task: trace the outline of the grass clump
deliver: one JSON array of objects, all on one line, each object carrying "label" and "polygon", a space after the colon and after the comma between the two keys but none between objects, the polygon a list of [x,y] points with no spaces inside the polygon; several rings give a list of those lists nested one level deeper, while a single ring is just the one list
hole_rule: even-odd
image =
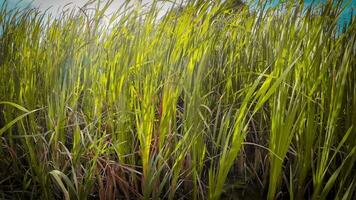
[{"label": "grass clump", "polygon": [[0,10],[0,196],[5,199],[98,199],[177,199],[265,198],[270,199],[351,199],[355,197],[356,119],[355,25],[353,18],[347,28],[339,28],[337,22],[342,6],[330,0],[319,8],[305,7],[303,3],[285,3],[281,6],[267,9],[258,3],[253,11],[239,3],[226,1],[199,1],[192,0],[179,5],[170,3],[169,10],[160,10],[162,2],[154,1],[147,5],[125,3],[108,17],[106,11],[112,1],[103,4],[91,2],[80,8],[63,10],[59,16],[52,16],[35,9],[7,9],[5,3]]}]

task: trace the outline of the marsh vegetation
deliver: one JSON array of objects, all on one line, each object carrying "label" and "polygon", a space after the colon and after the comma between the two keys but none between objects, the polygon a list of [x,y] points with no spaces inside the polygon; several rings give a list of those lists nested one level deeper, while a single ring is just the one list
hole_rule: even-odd
[{"label": "marsh vegetation", "polygon": [[174,5],[163,13],[157,0],[146,6],[126,3],[110,16],[105,16],[110,2],[100,5],[93,2],[81,8],[64,10],[58,17],[35,9],[7,9],[4,4],[0,10],[0,197],[6,199],[257,199],[355,199],[356,123],[356,25],[353,18],[347,28],[338,26],[337,18],[343,6],[332,0],[318,8],[304,7],[303,3],[288,2],[275,8],[264,8],[262,3],[252,11],[246,6],[232,7],[221,1],[206,1],[192,0],[183,5]]}]

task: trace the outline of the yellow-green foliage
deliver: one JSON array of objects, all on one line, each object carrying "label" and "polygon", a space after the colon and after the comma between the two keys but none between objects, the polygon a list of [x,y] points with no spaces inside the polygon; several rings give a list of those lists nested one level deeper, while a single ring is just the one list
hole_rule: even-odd
[{"label": "yellow-green foliage", "polygon": [[356,125],[356,25],[353,19],[345,30],[336,25],[340,7],[330,1],[316,11],[292,0],[281,7],[265,9],[262,4],[251,10],[246,6],[235,7],[225,1],[207,1],[191,0],[182,5],[173,5],[167,10],[159,10],[161,2],[155,1],[145,6],[127,2],[110,16],[106,16],[110,2],[103,4],[92,2],[79,9],[69,9],[54,17],[36,9],[8,9],[4,5],[0,10],[0,198],[9,199],[115,199],[174,199],[178,198],[195,199],[248,198],[289,199],[351,199],[355,197]]}]

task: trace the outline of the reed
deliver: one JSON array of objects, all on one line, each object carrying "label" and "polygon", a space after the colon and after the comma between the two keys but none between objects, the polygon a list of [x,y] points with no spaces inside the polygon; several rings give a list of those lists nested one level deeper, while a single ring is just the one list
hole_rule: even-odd
[{"label": "reed", "polygon": [[[146,5],[127,2],[110,15],[106,15],[111,1],[104,2],[90,1],[81,8],[65,9],[57,16],[30,8],[8,9],[6,2],[0,9],[0,198],[7,199],[137,199],[221,199],[225,198],[310,199],[351,199],[355,197],[356,179],[354,173],[356,158],[356,70],[356,25],[353,18],[346,28],[341,28],[337,23],[343,4],[330,1],[317,8],[307,7],[301,2],[288,2],[273,8],[266,8],[262,1],[252,10],[242,4],[234,4],[228,1],[207,1],[191,0],[183,4],[155,1]],[[168,10],[160,9],[163,3],[171,6]]]}]

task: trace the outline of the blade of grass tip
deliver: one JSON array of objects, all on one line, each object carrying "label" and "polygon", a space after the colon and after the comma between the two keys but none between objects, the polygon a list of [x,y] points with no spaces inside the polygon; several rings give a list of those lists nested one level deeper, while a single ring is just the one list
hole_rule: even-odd
[{"label": "blade of grass tip", "polygon": [[12,102],[4,101],[0,101],[0,104],[3,104],[12,106],[24,112],[30,112],[30,111],[22,106]]},{"label": "blade of grass tip", "polygon": [[62,172],[58,170],[53,170],[50,172],[53,176],[53,174],[56,174],[61,177],[69,188],[70,189],[71,189],[76,196],[77,200],[78,198],[75,187],[72,182],[67,175],[66,175]]},{"label": "blade of grass tip", "polygon": [[58,185],[61,189],[63,193],[64,197],[65,200],[70,200],[70,196],[69,193],[61,179],[61,172],[57,170],[54,170],[49,173],[53,176],[53,177]]},{"label": "blade of grass tip", "polygon": [[0,130],[0,136],[6,131],[10,128],[17,122],[27,116],[33,113],[43,109],[43,108],[39,109],[36,109],[28,112],[17,117],[13,120],[8,123],[3,127]]}]

